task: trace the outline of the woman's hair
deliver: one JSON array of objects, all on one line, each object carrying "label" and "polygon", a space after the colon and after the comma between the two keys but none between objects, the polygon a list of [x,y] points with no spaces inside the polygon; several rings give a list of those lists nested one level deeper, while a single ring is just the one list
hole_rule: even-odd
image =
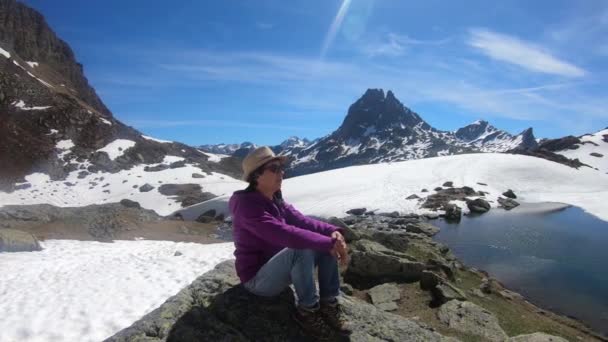
[{"label": "woman's hair", "polygon": [[[264,172],[264,168],[266,164],[264,164],[256,169],[248,175],[247,181],[249,184],[245,191],[248,192],[256,191],[257,189],[257,178]],[[273,196],[273,200],[276,204],[280,206],[283,205],[284,201],[283,199],[281,190],[278,190]]]}]

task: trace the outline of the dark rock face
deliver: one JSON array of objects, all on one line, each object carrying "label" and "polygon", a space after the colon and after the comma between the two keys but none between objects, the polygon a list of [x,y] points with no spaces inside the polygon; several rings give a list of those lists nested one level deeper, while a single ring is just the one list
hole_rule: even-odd
[{"label": "dark rock face", "polygon": [[556,139],[551,139],[543,141],[539,144],[539,149],[544,149],[548,151],[553,152],[560,151],[568,149],[576,149],[579,147],[576,145],[581,143],[581,140],[579,138],[572,136],[567,136],[562,138]]},{"label": "dark rock face", "polygon": [[[0,56],[0,150],[0,191],[14,191],[15,183],[24,182],[24,176],[36,172],[46,173],[54,180],[63,180],[70,172],[84,168],[84,162],[89,161],[88,172],[116,172],[129,169],[135,165],[161,163],[166,155],[183,157],[187,163],[198,166],[206,172],[215,171],[229,175],[240,174],[240,165],[230,161],[215,163],[207,161],[207,156],[194,148],[178,143],[163,143],[143,138],[141,133],[115,119],[99,98],[84,76],[83,66],[77,62],[70,47],[55,35],[40,13],[14,0],[0,1],[0,47],[10,53],[10,58]],[[126,139],[134,142],[136,146],[126,149],[123,154],[112,161],[106,153],[97,151],[117,139]],[[74,146],[64,151],[55,148],[60,141],[71,141]],[[32,107],[41,107],[32,115],[27,115]],[[78,178],[84,178],[88,175],[83,171]],[[29,65],[25,61],[33,61],[39,65]],[[181,167],[179,162],[168,167]],[[158,166],[158,171],[165,166]]]}]

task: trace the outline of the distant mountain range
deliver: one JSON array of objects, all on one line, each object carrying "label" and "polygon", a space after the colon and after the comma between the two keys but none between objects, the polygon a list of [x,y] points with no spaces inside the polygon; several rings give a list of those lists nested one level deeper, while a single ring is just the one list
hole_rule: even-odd
[{"label": "distant mountain range", "polygon": [[[288,173],[294,176],[354,165],[399,161],[465,153],[486,152],[501,152],[536,149],[538,145],[531,127],[517,135],[512,135],[491,125],[486,121],[478,121],[452,132],[439,130],[432,127],[417,114],[402,104],[390,90],[386,93],[381,89],[368,89],[361,98],[351,105],[341,126],[331,134],[311,142],[293,137],[272,148],[277,153],[291,157]],[[249,143],[240,145],[229,145],[201,146],[202,149],[210,152],[217,151],[226,146],[231,146],[231,150],[225,149],[223,153],[243,157],[256,145]]]}]

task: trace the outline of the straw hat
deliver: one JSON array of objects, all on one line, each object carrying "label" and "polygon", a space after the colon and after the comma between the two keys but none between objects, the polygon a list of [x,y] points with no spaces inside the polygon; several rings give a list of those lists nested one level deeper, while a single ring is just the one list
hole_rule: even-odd
[{"label": "straw hat", "polygon": [[275,160],[279,160],[283,163],[285,163],[288,157],[284,156],[276,156],[274,152],[270,148],[266,146],[262,146],[257,148],[248,154],[243,161],[242,165],[243,171],[243,175],[242,179],[247,182],[249,175],[261,166],[270,161]]}]

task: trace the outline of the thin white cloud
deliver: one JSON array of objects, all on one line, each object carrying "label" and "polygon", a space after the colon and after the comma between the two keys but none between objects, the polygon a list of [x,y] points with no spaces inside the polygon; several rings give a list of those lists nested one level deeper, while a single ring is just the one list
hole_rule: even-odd
[{"label": "thin white cloud", "polygon": [[541,47],[514,37],[494,32],[484,29],[471,29],[468,44],[480,50],[485,54],[490,57],[497,60],[517,65],[531,71],[569,77],[580,77],[584,76],[588,73],[581,68],[553,56]]},{"label": "thin white cloud", "polygon": [[450,39],[432,40],[424,40],[414,39],[406,35],[402,35],[394,33],[389,33],[384,41],[380,42],[372,43],[365,45],[361,48],[365,55],[369,57],[383,56],[396,57],[406,54],[408,46],[415,45],[441,45],[450,41]]}]

